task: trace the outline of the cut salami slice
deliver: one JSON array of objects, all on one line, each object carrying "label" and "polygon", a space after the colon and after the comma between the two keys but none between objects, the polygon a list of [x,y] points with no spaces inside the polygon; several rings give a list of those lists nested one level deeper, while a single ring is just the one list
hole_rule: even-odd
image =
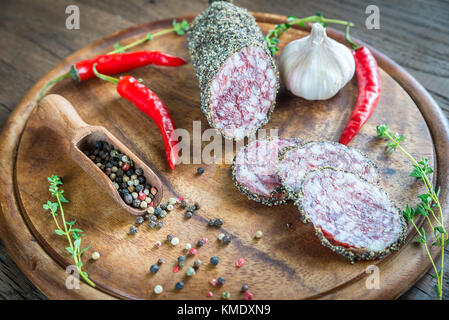
[{"label": "cut salami slice", "polygon": [[385,192],[380,187],[369,182],[356,174],[331,168],[321,168],[307,173],[300,188],[298,206],[304,222],[309,222],[314,228],[323,245],[344,256],[352,262],[356,260],[371,260],[381,258],[387,255],[393,250],[397,250],[404,240],[406,231],[406,224],[404,218]]},{"label": "cut salami slice", "polygon": [[277,167],[277,173],[284,187],[289,193],[290,198],[296,199],[303,179],[306,173],[311,170],[322,167],[330,167],[353,172],[363,177],[370,182],[375,183],[379,183],[379,176],[378,171],[373,162],[357,149],[351,148],[335,142],[310,142],[305,144],[285,148],[281,152]]},{"label": "cut salami slice", "polygon": [[276,165],[280,150],[288,146],[301,143],[302,141],[296,138],[283,139],[275,138],[267,138],[269,139],[256,140],[239,150],[234,158],[232,168],[232,174],[234,183],[239,190],[250,199],[268,205],[279,205],[285,203],[288,195],[282,186],[276,172]]},{"label": "cut salami slice", "polygon": [[210,6],[194,20],[188,33],[189,45],[192,61],[200,85],[202,110],[206,116],[210,125],[227,138],[239,140],[254,133],[258,129],[267,122],[274,108],[276,95],[279,85],[277,69],[266,44],[263,35],[254,18],[247,10],[235,6],[227,1],[210,1]]}]

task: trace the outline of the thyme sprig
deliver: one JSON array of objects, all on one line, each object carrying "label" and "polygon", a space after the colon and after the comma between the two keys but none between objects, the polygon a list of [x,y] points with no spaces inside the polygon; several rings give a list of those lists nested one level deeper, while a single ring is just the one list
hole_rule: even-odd
[{"label": "thyme sprig", "polygon": [[[84,252],[90,247],[88,246],[81,249],[81,245],[83,233],[82,229],[74,228],[76,220],[70,221],[66,221],[62,203],[66,203],[70,202],[63,195],[64,191],[58,187],[63,184],[59,176],[53,175],[47,179],[50,185],[49,190],[53,198],[56,198],[56,203],[49,200],[43,206],[44,210],[50,211],[56,226],[55,233],[59,236],[64,236],[68,239],[69,246],[65,248],[71,255],[79,273],[87,283],[93,287],[96,285],[89,279],[87,272],[82,270],[83,264],[81,257]],[[59,210],[62,226],[58,220],[58,208]]]},{"label": "thyme sprig", "polygon": [[[386,152],[390,154],[397,149],[404,153],[413,163],[413,170],[410,175],[423,182],[428,192],[417,196],[421,202],[414,208],[407,204],[403,214],[404,218],[412,224],[417,233],[417,237],[415,241],[422,244],[435,272],[435,278],[437,284],[433,285],[439,299],[442,301],[444,268],[444,248],[449,242],[449,237],[447,232],[444,227],[443,214],[442,207],[439,201],[440,187],[434,188],[430,181],[429,176],[435,171],[429,165],[428,159],[423,157],[421,161],[417,161],[414,157],[403,148],[400,143],[405,139],[405,135],[393,134],[386,124],[376,126],[378,137],[388,140],[386,147]],[[431,246],[441,246],[441,263],[439,272],[432,257],[427,242],[427,235],[423,226],[421,229],[417,228],[415,217],[423,216],[431,228],[437,241],[432,243]]]},{"label": "thyme sprig", "polygon": [[275,25],[274,29],[269,31],[265,37],[265,40],[273,57],[279,49],[277,46],[280,41],[279,37],[294,25],[298,25],[306,29],[306,23],[321,23],[325,28],[329,24],[336,24],[345,25],[347,28],[347,33],[349,36],[349,28],[355,26],[352,22],[334,19],[324,18],[321,13],[317,13],[316,15],[303,18],[298,18],[295,16],[288,16],[286,23],[280,24]]},{"label": "thyme sprig", "polygon": [[114,44],[114,50],[108,53],[109,54],[122,53],[131,48],[141,44],[145,42],[153,40],[156,37],[167,34],[173,32],[180,36],[184,35],[188,31],[189,27],[189,23],[185,20],[178,22],[174,19],[172,23],[172,28],[162,30],[155,33],[148,32],[144,37],[133,42],[125,46],[121,46],[118,42]]}]

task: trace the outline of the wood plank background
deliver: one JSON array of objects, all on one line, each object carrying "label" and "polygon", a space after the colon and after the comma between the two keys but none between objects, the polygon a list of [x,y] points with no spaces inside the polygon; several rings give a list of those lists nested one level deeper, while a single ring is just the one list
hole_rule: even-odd
[{"label": "wood plank background", "polygon": [[[0,5],[0,67],[0,129],[3,127],[8,117],[23,96],[32,85],[65,57],[93,41],[106,35],[130,26],[154,20],[198,13],[205,8],[207,0],[105,0],[101,1],[87,0],[1,0]],[[320,12],[329,17],[353,21],[358,27],[351,31],[354,36],[375,47],[396,61],[421,82],[449,117],[449,59],[448,20],[449,4],[447,0],[418,1],[400,0],[363,1],[357,0],[334,1],[330,0],[315,0],[311,1],[289,0],[278,1],[264,0],[235,0],[237,4],[250,10],[288,15],[307,16]],[[44,295],[28,281],[12,260],[0,241],[0,299],[47,299]],[[430,270],[420,281],[401,297],[401,299],[435,299]],[[65,8],[71,4],[79,5],[81,16],[80,30],[68,30],[65,26]],[[369,30],[365,28],[365,8],[372,3],[380,8],[380,30]],[[445,262],[445,287],[444,298],[449,300],[449,260]]]}]

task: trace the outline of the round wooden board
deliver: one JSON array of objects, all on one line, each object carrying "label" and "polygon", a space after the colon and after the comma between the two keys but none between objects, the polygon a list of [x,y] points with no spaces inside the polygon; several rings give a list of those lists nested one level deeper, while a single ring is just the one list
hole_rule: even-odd
[{"label": "round wooden board", "polygon": [[[145,223],[134,237],[127,234],[135,220],[104,194],[95,183],[70,159],[68,142],[45,127],[32,113],[38,92],[44,83],[65,72],[73,62],[107,52],[115,42],[127,43],[147,32],[170,27],[171,19],[131,28],[109,36],[74,53],[38,82],[20,102],[5,127],[0,140],[0,179],[2,183],[0,228],[2,240],[18,265],[40,290],[52,299],[106,299],[114,297],[132,299],[204,299],[207,291],[212,290],[218,299],[222,291],[229,291],[234,299],[241,299],[240,286],[246,282],[257,299],[364,298],[388,299],[397,297],[411,286],[430,266],[422,248],[411,243],[414,233],[409,231],[406,246],[381,261],[351,263],[323,247],[308,226],[300,222],[297,209],[292,204],[271,208],[251,201],[239,193],[232,183],[229,163],[205,165],[205,173],[200,176],[195,175],[198,164],[181,164],[171,173],[165,162],[162,140],[154,123],[117,94],[113,85],[96,79],[80,84],[65,80],[50,91],[65,96],[88,124],[104,126],[138,155],[159,174],[164,184],[164,198],[181,195],[202,205],[191,220],[185,220],[182,209],[176,209],[164,219],[164,228],[152,231]],[[380,166],[384,188],[401,208],[407,203],[416,203],[416,195],[423,191],[415,180],[408,176],[412,166],[402,154],[384,155],[384,142],[376,139],[375,125],[388,122],[392,130],[406,134],[405,146],[416,158],[427,157],[436,169],[436,183],[442,186],[441,199],[444,208],[448,203],[447,183],[448,171],[448,125],[440,109],[425,90],[401,68],[382,54],[374,51],[381,69],[383,89],[377,110],[350,145],[361,149]],[[276,109],[265,129],[278,128],[281,137],[298,137],[308,140],[337,140],[356,100],[357,87],[355,77],[338,95],[328,101],[310,102],[293,96],[281,88]],[[193,121],[200,121],[202,132],[209,127],[200,110],[200,94],[191,64],[176,69],[148,67],[130,72],[155,91],[167,105],[178,127],[192,133]],[[92,247],[85,257],[85,269],[97,286],[95,290],[82,282],[80,289],[67,290],[65,266],[70,265],[70,258],[65,250],[66,242],[54,234],[53,220],[41,207],[49,197],[47,177],[53,174],[63,177],[65,193],[71,202],[65,206],[66,212],[85,232],[84,243]],[[210,241],[197,252],[203,264],[193,278],[185,279],[185,268],[176,273],[172,271],[177,257],[182,254],[185,242],[193,244],[204,235]],[[161,50],[184,57],[190,62],[186,39],[172,34],[146,44],[140,48]],[[282,16],[254,13],[264,33],[286,19]],[[370,265],[378,266],[380,273],[380,289],[366,289],[367,269]],[[160,249],[152,247],[157,240],[163,241],[170,232],[180,238],[180,246],[172,247],[164,243]],[[282,37],[281,47],[293,39],[307,35],[306,31],[293,29]],[[225,223],[222,229],[207,228],[207,220],[214,217],[222,217]],[[232,243],[223,247],[216,239],[220,231],[233,235]],[[166,262],[157,274],[151,275],[148,268],[162,256]],[[223,288],[212,287],[208,281],[223,275],[227,280]],[[211,267],[207,262],[212,255],[220,256],[219,266]],[[152,292],[156,284],[164,285],[164,293],[156,297]],[[87,259],[94,250],[102,254],[96,263]],[[235,260],[243,257],[247,262],[240,270],[235,267]],[[186,284],[183,290],[175,291],[174,284],[182,279]],[[328,34],[340,41],[344,40],[340,33],[328,29]],[[252,237],[257,230],[263,230],[265,236],[257,241]],[[191,265],[194,259],[188,257],[186,266]],[[432,250],[433,256],[438,256],[438,250]],[[210,142],[204,141],[203,148]]]}]

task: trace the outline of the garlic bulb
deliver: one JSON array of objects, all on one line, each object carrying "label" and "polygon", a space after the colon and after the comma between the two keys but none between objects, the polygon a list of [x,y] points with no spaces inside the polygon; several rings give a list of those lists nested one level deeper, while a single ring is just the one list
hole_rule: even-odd
[{"label": "garlic bulb", "polygon": [[320,23],[314,23],[309,36],[290,42],[283,50],[280,59],[280,68],[281,76],[287,88],[295,95],[310,100],[323,100],[331,98],[343,87],[350,81],[354,74],[355,68],[355,64],[353,56],[350,50],[343,45],[327,36],[325,29]]}]

